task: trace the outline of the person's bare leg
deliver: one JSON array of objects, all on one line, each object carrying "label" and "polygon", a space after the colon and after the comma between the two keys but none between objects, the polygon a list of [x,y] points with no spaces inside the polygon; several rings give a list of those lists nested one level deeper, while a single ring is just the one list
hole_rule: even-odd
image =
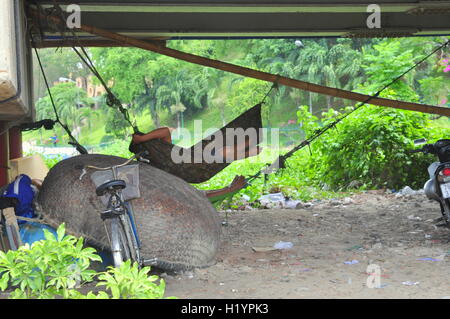
[{"label": "person's bare leg", "polygon": [[172,143],[171,134],[172,129],[168,127],[162,127],[157,129],[156,129],[146,134],[142,135],[133,134],[132,141],[135,144],[137,144],[145,142],[154,139],[160,139],[165,141],[169,143]]},{"label": "person's bare leg", "polygon": [[223,195],[240,189],[245,186],[246,181],[244,177],[245,176],[236,176],[230,185],[221,189],[213,190],[209,190],[205,191],[206,196],[209,197],[213,197]]},{"label": "person's bare leg", "polygon": [[43,181],[39,179],[32,179],[31,183],[37,187],[39,190],[42,186]]}]

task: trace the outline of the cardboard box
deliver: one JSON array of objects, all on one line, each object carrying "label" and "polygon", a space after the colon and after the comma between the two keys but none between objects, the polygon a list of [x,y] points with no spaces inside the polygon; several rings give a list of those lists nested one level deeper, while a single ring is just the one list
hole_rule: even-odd
[{"label": "cardboard box", "polygon": [[20,174],[24,174],[28,175],[32,179],[38,179],[43,180],[47,174],[49,170],[41,156],[37,154],[33,154],[35,155],[9,160],[9,180],[12,181]]}]

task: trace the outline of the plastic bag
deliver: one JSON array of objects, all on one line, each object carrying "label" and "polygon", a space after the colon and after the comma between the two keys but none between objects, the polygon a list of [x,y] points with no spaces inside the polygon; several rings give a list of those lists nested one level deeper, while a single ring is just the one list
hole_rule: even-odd
[{"label": "plastic bag", "polygon": [[293,247],[293,243],[291,242],[285,242],[281,241],[279,242],[275,244],[274,243],[274,248],[277,249],[291,249]]}]

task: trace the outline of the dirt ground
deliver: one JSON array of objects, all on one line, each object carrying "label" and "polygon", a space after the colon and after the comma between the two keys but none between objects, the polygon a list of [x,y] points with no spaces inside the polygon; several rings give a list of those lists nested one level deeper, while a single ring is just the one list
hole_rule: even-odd
[{"label": "dirt ground", "polygon": [[[370,191],[344,199],[314,202],[312,206],[299,209],[275,209],[235,211],[228,214],[228,226],[223,226],[223,242],[217,264],[211,267],[181,274],[162,274],[166,281],[166,296],[176,296],[180,298],[423,298],[450,299],[450,240],[450,229],[436,226],[436,219],[441,216],[438,203],[427,200],[423,194],[399,197],[379,191]],[[294,245],[291,249],[256,252],[253,248],[271,247],[279,241],[290,242]],[[377,275],[380,282],[368,280],[369,276],[374,279]],[[225,220],[225,212],[220,212],[221,219]],[[368,270],[368,265],[374,268]]]}]

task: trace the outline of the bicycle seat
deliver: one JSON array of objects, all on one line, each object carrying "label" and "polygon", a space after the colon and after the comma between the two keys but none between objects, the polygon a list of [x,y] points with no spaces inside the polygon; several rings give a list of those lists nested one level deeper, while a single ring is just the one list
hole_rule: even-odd
[{"label": "bicycle seat", "polygon": [[106,194],[108,190],[120,190],[125,188],[127,186],[126,185],[125,181],[121,180],[112,180],[102,184],[96,188],[96,192],[97,196],[102,196]]}]

